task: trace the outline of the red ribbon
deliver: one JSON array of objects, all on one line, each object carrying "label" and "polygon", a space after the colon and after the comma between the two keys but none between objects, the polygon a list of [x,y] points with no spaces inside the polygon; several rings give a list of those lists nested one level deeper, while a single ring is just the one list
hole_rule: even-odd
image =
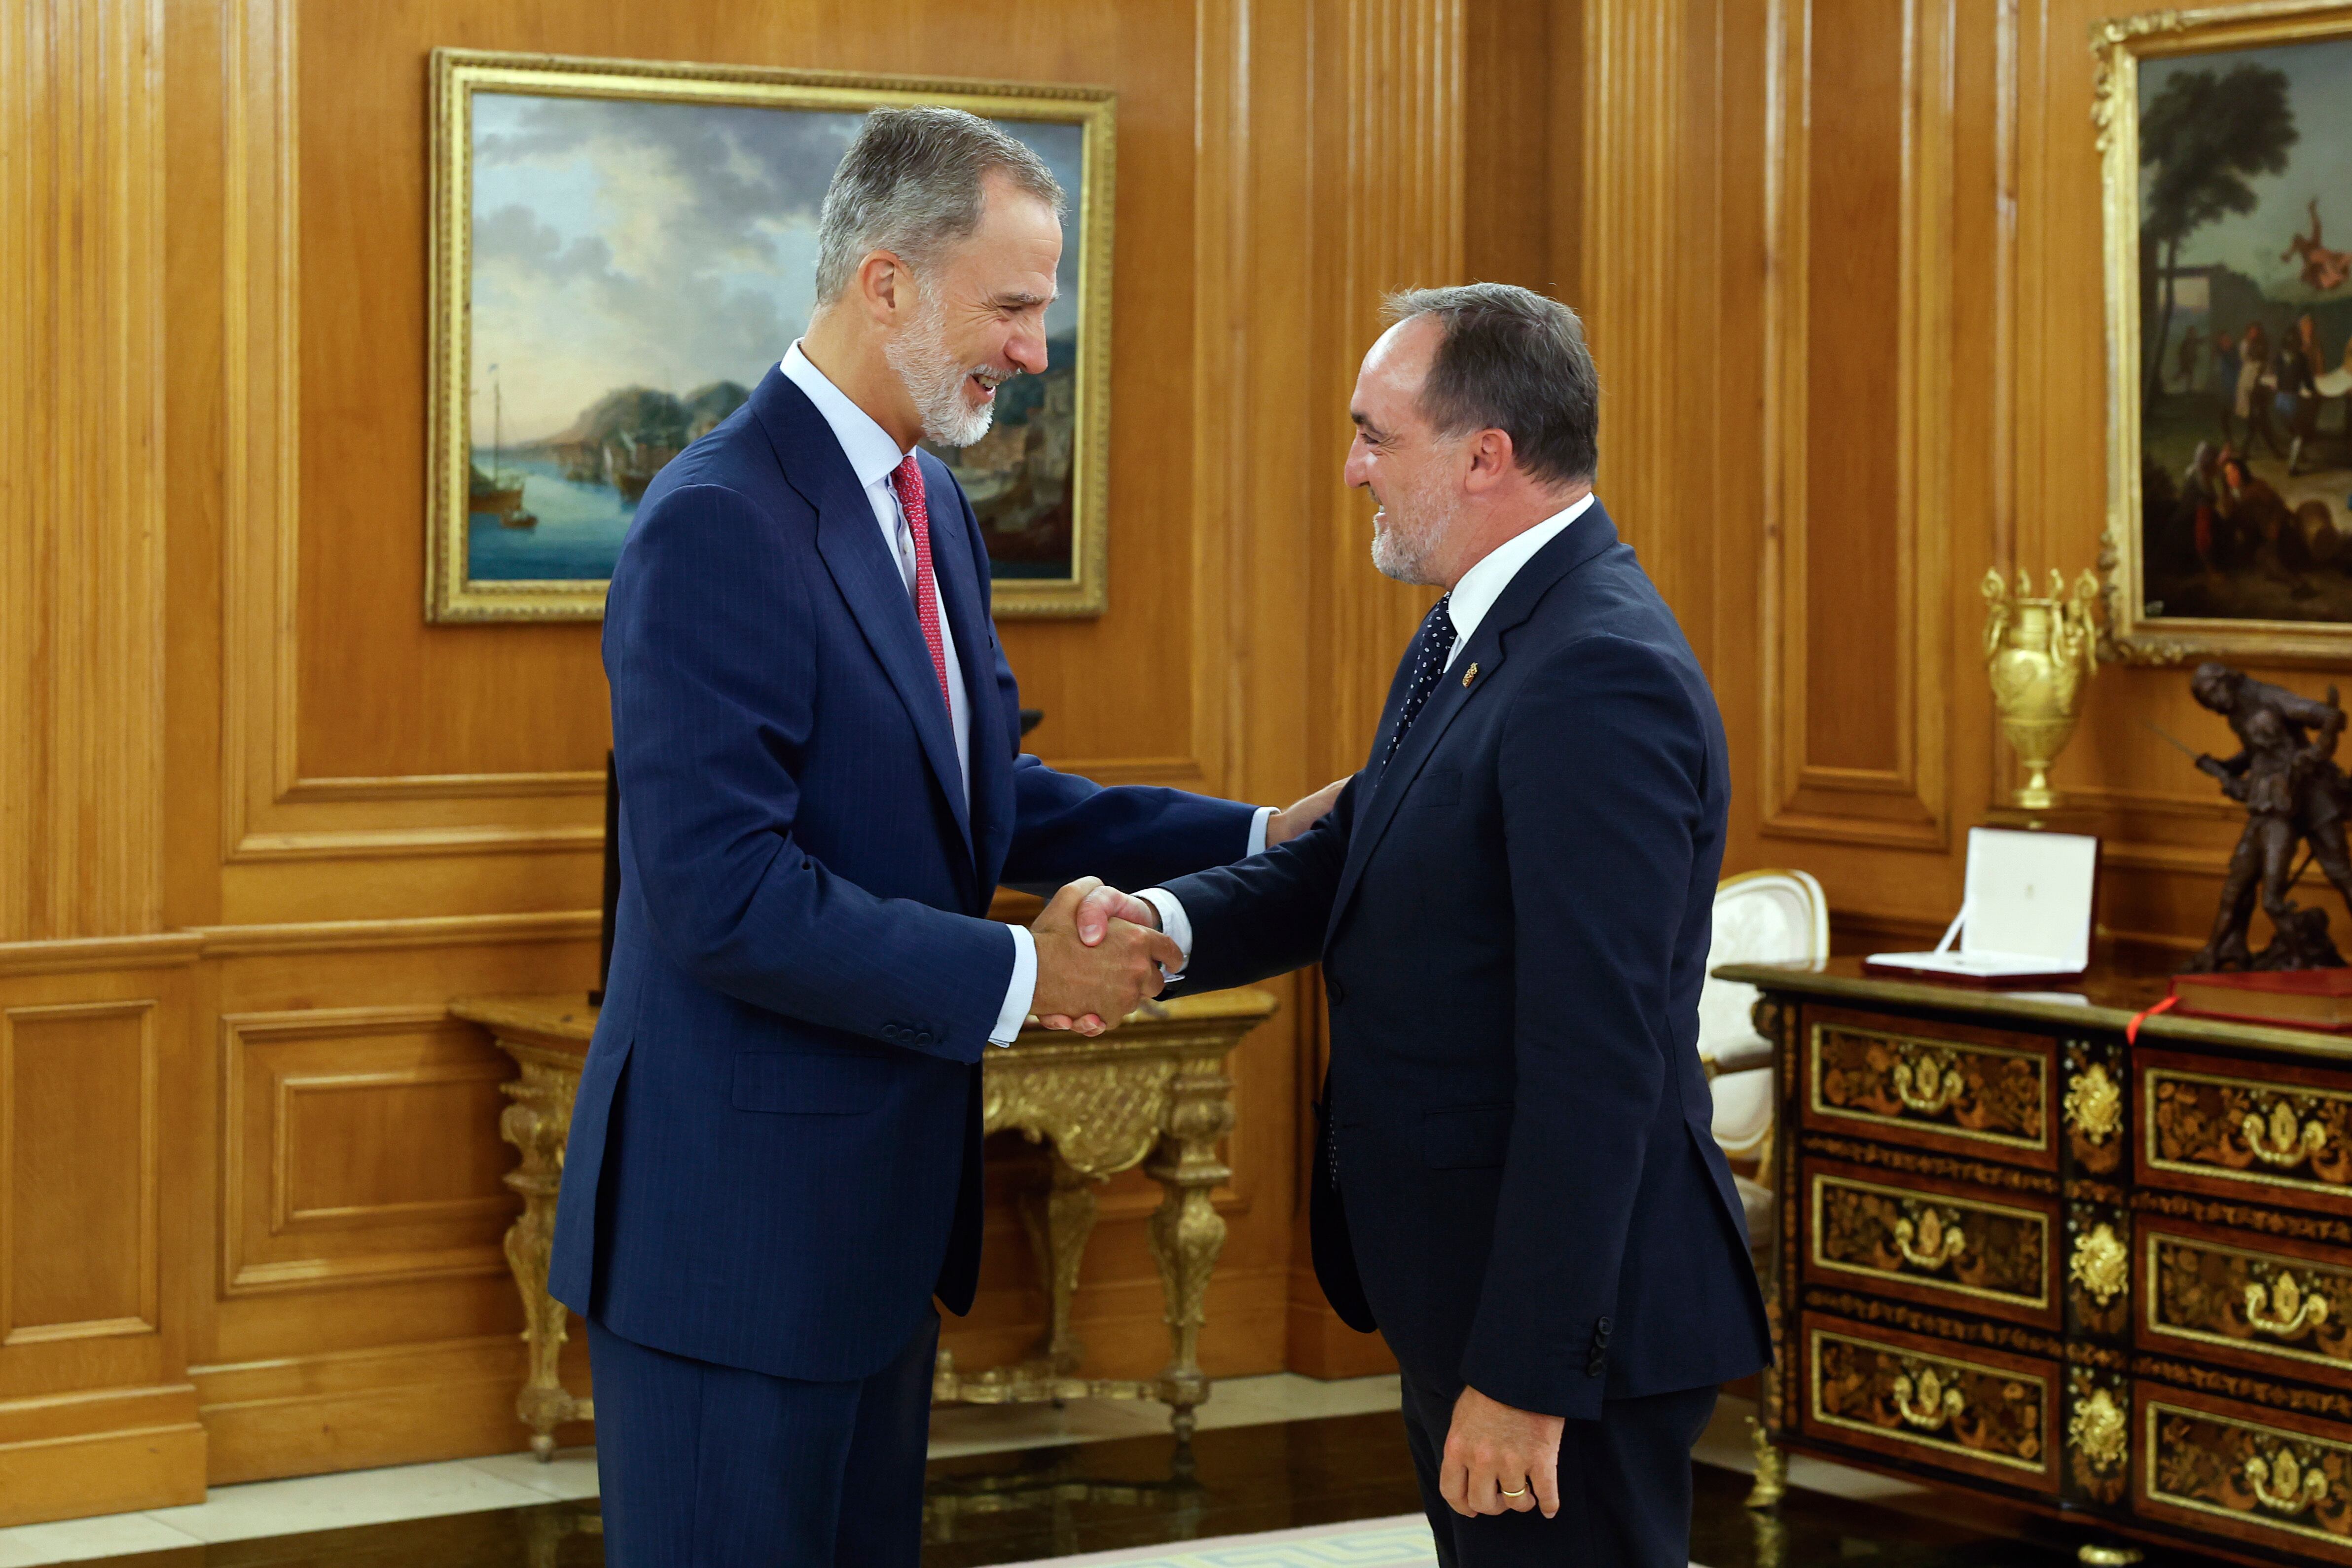
[{"label": "red ribbon", "polygon": [[2133,1016],[2126,1026],[2126,1036],[2127,1044],[2136,1044],[2137,1035],[2144,1021],[2150,1017],[2171,1010],[2179,1001],[2178,994],[2170,994]]}]

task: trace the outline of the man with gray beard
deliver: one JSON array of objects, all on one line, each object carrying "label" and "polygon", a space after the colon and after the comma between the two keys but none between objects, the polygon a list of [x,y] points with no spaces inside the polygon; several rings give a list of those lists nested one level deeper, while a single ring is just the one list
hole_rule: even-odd
[{"label": "man with gray beard", "polygon": [[[916,1568],[937,1298],[961,1314],[973,1300],[981,1237],[981,1057],[1042,1009],[1095,1034],[1157,991],[1178,950],[1160,933],[1116,921],[1099,945],[1077,942],[1073,913],[1097,869],[1148,883],[1235,860],[1293,836],[1327,808],[1328,793],[1280,812],[1153,788],[1102,789],[1018,753],[1018,691],[989,621],[990,565],[976,520],[950,471],[916,443],[970,444],[986,431],[999,384],[1047,364],[1044,324],[1061,251],[1060,188],[1031,150],[983,120],[944,108],[873,113],[836,172],[821,216],[814,320],[741,409],[668,465],[646,491],[613,575],[604,631],[620,794],[620,888],[608,992],[575,1100],[550,1288],[588,1321],[607,1558],[617,1568]],[[1066,887],[1028,930],[985,919],[998,881]]]}]

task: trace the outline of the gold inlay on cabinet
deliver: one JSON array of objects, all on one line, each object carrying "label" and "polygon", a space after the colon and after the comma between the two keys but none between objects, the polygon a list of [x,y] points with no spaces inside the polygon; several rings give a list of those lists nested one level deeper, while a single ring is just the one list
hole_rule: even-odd
[{"label": "gold inlay on cabinet", "polygon": [[2150,1502],[2218,1517],[2346,1549],[2352,1544],[2352,1446],[2150,1399],[2145,1407],[2146,1492]]},{"label": "gold inlay on cabinet", "polygon": [[2034,1051],[1969,1041],[1923,1037],[1843,1023],[1815,1022],[1809,1035],[1810,1107],[1816,1116],[1911,1129],[2021,1151],[2045,1152],[2049,1145],[2049,1058]]},{"label": "gold inlay on cabinet", "polygon": [[2152,1171],[2352,1197],[2352,1092],[2151,1067],[2145,1071],[2146,1159]]},{"label": "gold inlay on cabinet", "polygon": [[1817,1328],[1810,1333],[1811,1419],[1817,1426],[1867,1434],[1883,1441],[1963,1457],[2042,1476],[2047,1472],[2046,1434],[2042,1430],[2048,1387],[2044,1378],[1944,1356],[1918,1353]]},{"label": "gold inlay on cabinet", "polygon": [[2051,1305],[2049,1266],[2051,1220],[2045,1213],[1969,1198],[1964,1199],[1814,1172],[1811,1174],[1811,1260],[1820,1268],[1927,1288],[1945,1294],[2000,1301],[2041,1310]]},{"label": "gold inlay on cabinet", "polygon": [[2150,1336],[2170,1336],[2336,1368],[2352,1369],[2352,1269],[2155,1231],[2146,1237],[2147,1329]]}]

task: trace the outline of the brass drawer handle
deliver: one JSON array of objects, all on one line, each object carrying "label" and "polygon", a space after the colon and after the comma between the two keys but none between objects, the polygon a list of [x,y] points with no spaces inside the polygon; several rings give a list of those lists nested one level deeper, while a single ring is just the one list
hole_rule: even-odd
[{"label": "brass drawer handle", "polygon": [[2282,1270],[2269,1287],[2259,1281],[2250,1282],[2244,1287],[2245,1315],[2251,1329],[2283,1338],[2297,1337],[2307,1328],[2326,1322],[2332,1308],[2327,1298],[2316,1290],[2299,1286],[2293,1273]]},{"label": "brass drawer handle", "polygon": [[2302,1121],[2284,1099],[2272,1102],[2267,1117],[2249,1110],[2242,1119],[2242,1134],[2250,1151],[2265,1164],[2284,1168],[2299,1165],[2325,1148],[2330,1134],[2321,1121]]},{"label": "brass drawer handle", "polygon": [[1892,1389],[1898,1415],[1907,1425],[1929,1432],[1939,1430],[1963,1411],[1965,1400],[1958,1386],[1947,1387],[1933,1367],[1920,1370],[1916,1382],[1909,1372],[1895,1377]]},{"label": "brass drawer handle", "polygon": [[1896,1220],[1892,1231],[1898,1253],[1906,1262],[1925,1270],[1937,1270],[1959,1258],[1967,1249],[1966,1235],[1957,1217],[1948,1222],[1936,1207],[1926,1207],[1916,1224],[1908,1216]]},{"label": "brass drawer handle", "polygon": [[[2261,1506],[2288,1516],[2299,1515],[2326,1497],[2329,1485],[2317,1467],[2305,1468],[2291,1448],[2283,1447],[2266,1459],[2259,1454],[2247,1457],[2242,1470]],[[2271,1484],[2274,1477],[2277,1484],[2274,1490]]]},{"label": "brass drawer handle", "polygon": [[1937,1115],[1951,1108],[1965,1088],[1956,1058],[1948,1051],[1916,1051],[1909,1053],[1893,1068],[1890,1078],[1901,1103],[1908,1110],[1925,1116]]}]

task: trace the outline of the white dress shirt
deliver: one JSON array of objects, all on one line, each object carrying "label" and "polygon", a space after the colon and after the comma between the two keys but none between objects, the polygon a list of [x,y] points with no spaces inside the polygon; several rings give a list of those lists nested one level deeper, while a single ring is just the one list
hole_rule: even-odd
[{"label": "white dress shirt", "polygon": [[[1469,568],[1448,594],[1448,614],[1457,634],[1445,668],[1449,668],[1524,564],[1594,504],[1591,491],[1565,509],[1500,544]],[[1188,915],[1180,900],[1161,887],[1143,889],[1138,896],[1150,903],[1159,913],[1161,928],[1189,960],[1194,941]]]},{"label": "white dress shirt", "polygon": [[[781,373],[807,395],[837,439],[871,506],[885,543],[898,563],[912,605],[918,576],[913,534],[889,479],[907,456],[887,433],[808,359],[797,340],[782,361]],[[1024,927],[1007,925],[1014,951],[1013,970],[1003,1005],[988,1038],[998,1047],[1013,1044],[1034,1001],[1038,970],[1034,935]],[[933,585],[942,641],[953,744],[969,812],[971,801],[970,710],[956,645],[944,604],[939,598],[936,572]],[[1256,814],[1245,854],[1262,852],[1274,808],[1265,806]]]}]

